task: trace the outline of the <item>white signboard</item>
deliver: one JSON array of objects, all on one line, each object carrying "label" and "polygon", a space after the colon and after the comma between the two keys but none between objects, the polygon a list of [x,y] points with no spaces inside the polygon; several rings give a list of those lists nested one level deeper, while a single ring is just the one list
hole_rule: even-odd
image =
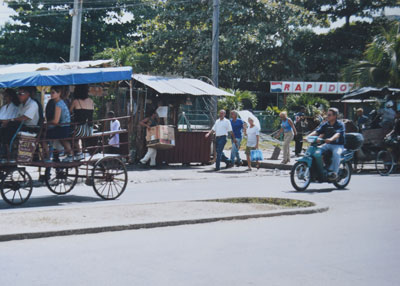
[{"label": "white signboard", "polygon": [[276,81],[270,81],[270,92],[273,93],[313,93],[336,94],[343,94],[351,91],[355,83],[339,82],[298,82]]}]

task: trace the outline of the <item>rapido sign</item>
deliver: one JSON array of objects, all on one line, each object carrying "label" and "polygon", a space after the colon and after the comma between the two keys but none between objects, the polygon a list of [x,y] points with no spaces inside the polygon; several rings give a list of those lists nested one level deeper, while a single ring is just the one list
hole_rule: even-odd
[{"label": "rapido sign", "polygon": [[270,92],[273,93],[313,93],[336,94],[343,94],[351,91],[354,85],[353,83],[339,82],[296,82],[274,81],[270,81]]}]

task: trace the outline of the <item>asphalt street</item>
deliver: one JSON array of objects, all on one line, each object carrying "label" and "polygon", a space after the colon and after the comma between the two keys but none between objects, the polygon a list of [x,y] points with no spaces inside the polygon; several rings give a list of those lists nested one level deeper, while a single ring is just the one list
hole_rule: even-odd
[{"label": "asphalt street", "polygon": [[[105,204],[147,203],[247,196],[281,197],[303,199],[330,206],[328,212],[317,214],[279,217],[130,231],[6,242],[0,243],[0,285],[399,285],[400,275],[398,268],[400,264],[400,226],[398,222],[400,200],[399,175],[384,177],[374,175],[358,175],[353,177],[348,189],[339,191],[327,184],[313,184],[307,192],[301,193],[293,192],[288,175],[275,176],[270,173],[260,171],[260,175],[251,177],[227,173],[210,179],[166,181],[138,184],[130,183],[126,192],[118,201],[106,202],[98,200],[91,189],[81,186],[65,197],[51,196],[44,188],[36,190],[27,208],[35,209],[52,208],[88,207]],[[0,212],[17,212],[25,209],[3,209]]]}]

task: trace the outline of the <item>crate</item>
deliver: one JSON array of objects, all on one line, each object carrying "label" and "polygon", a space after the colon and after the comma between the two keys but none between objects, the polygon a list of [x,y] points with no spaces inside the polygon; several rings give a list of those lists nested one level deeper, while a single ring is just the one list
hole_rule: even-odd
[{"label": "crate", "polygon": [[20,163],[30,163],[32,162],[36,146],[37,141],[35,137],[29,136],[18,135],[18,146],[17,161]]}]

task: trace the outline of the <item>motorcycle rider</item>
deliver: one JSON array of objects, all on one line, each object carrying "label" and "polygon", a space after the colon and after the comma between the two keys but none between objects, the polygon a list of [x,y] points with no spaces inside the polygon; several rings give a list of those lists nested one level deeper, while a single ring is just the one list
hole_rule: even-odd
[{"label": "motorcycle rider", "polygon": [[338,171],[339,171],[341,155],[344,150],[344,141],[345,127],[342,122],[337,120],[339,112],[337,108],[329,108],[327,115],[327,121],[320,125],[316,130],[312,132],[309,136],[314,136],[318,135],[320,138],[324,139],[325,144],[320,147],[324,153],[329,150],[332,151],[332,162],[329,167],[329,171],[328,175],[329,179],[334,180],[337,178]]}]

